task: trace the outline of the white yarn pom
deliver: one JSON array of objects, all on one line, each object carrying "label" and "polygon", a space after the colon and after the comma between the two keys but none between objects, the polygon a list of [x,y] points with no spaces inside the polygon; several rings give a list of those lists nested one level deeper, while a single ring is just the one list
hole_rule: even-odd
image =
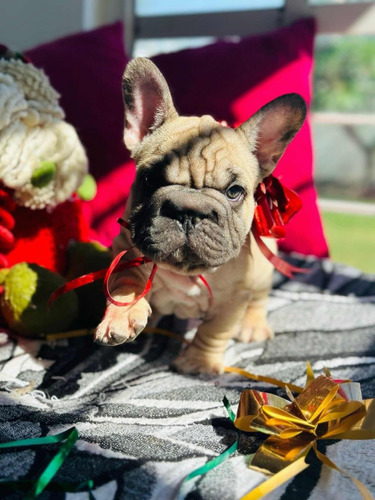
[{"label": "white yarn pom", "polygon": [[[63,121],[64,113],[58,103],[59,95],[51,86],[46,75],[31,64],[27,64],[19,60],[0,60],[0,180],[8,187],[14,189],[14,197],[18,204],[35,209],[53,207],[69,198],[80,185],[88,169],[86,154],[74,128]],[[34,172],[45,161],[52,162],[56,165],[56,172],[53,178],[46,186],[36,187],[31,181]]]}]

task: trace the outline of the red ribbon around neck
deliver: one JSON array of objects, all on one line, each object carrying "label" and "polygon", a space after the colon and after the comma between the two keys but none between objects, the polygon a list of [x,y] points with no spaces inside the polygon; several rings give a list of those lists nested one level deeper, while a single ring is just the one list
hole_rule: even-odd
[{"label": "red ribbon around neck", "polygon": [[[278,179],[271,175],[263,180],[256,189],[255,194],[256,207],[251,230],[258,245],[263,254],[274,266],[280,272],[290,278],[296,273],[307,272],[307,270],[293,266],[273,254],[260,237],[285,238],[285,225],[290,219],[302,206],[302,202],[297,194],[284,186]],[[153,261],[146,257],[139,257],[120,263],[121,258],[127,253],[129,249],[119,253],[113,260],[109,268],[87,274],[72,280],[56,290],[49,299],[49,306],[60,296],[69,291],[93,282],[104,277],[104,293],[109,302],[118,306],[131,306],[136,303],[150,291],[157,270],[157,266],[154,262],[150,275],[142,292],[130,302],[120,302],[112,297],[109,290],[109,280],[111,275],[122,270],[139,266]],[[203,275],[197,275],[208,290],[211,304],[213,303],[213,295],[210,287]],[[126,229],[130,229],[129,223],[123,219],[118,219],[118,223]]]},{"label": "red ribbon around neck", "polygon": [[[104,277],[103,286],[105,295],[109,302],[117,306],[131,306],[136,303],[150,291],[155,274],[157,270],[157,266],[154,262],[150,275],[142,292],[130,302],[122,302],[118,301],[111,296],[109,289],[109,280],[111,275],[122,270],[140,266],[153,261],[145,256],[135,258],[124,262],[120,262],[121,258],[130,250],[128,249],[119,253],[113,260],[108,268],[100,270],[81,276],[66,283],[51,294],[48,303],[49,308],[55,300],[62,295],[70,291],[95,281]],[[213,293],[207,281],[202,275],[197,275],[208,290],[211,304],[213,303]],[[130,229],[129,223],[123,219],[118,219],[118,222],[123,228]]]}]

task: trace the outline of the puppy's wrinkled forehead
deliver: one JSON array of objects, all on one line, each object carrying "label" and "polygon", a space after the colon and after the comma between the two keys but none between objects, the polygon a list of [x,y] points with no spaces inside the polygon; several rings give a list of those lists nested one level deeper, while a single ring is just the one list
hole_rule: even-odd
[{"label": "puppy's wrinkled forehead", "polygon": [[228,178],[233,177],[233,182],[243,179],[248,191],[264,178],[272,173],[288,145],[303,124],[306,114],[306,105],[302,97],[296,94],[286,94],[277,98],[265,105],[246,121],[235,129],[222,126],[210,116],[194,117],[182,117],[176,111],[168,85],[160,71],[149,59],[137,58],[128,64],[124,74],[122,87],[125,113],[124,141],[136,162],[138,169],[152,168],[156,164],[162,165],[166,175],[173,178],[173,185],[177,182],[190,187],[201,188],[205,186],[217,188],[229,183]]},{"label": "puppy's wrinkled forehead", "polygon": [[134,156],[138,168],[143,170],[149,168],[160,169],[160,174],[163,174],[167,183],[179,184],[199,189],[206,187],[224,188],[231,182],[242,182],[248,185],[256,184],[257,174],[257,161],[250,151],[247,142],[233,129],[224,126],[214,120],[211,116],[206,115],[201,117],[183,117],[179,116],[170,120],[146,138]]}]

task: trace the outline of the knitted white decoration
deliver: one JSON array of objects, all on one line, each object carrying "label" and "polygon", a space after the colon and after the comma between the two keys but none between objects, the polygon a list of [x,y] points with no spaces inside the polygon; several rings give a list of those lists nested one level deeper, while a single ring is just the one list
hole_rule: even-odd
[{"label": "knitted white decoration", "polygon": [[[74,128],[64,121],[65,114],[58,103],[59,95],[51,86],[48,78],[44,72],[18,59],[0,59],[0,181],[6,186],[14,190],[14,198],[18,204],[34,209],[53,207],[69,198],[81,184],[88,169],[88,164],[86,154]],[[38,175],[45,165],[52,166],[52,173],[41,182]]]}]

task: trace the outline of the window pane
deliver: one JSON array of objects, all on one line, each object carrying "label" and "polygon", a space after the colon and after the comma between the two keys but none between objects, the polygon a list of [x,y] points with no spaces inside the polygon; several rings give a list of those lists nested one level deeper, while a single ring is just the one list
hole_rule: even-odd
[{"label": "window pane", "polygon": [[138,0],[136,3],[136,14],[140,16],[151,16],[181,14],[188,14],[210,12],[215,12],[274,8],[279,8],[283,6],[285,0],[205,0],[203,3],[202,0],[191,0],[188,2],[179,2],[175,0]]},{"label": "window pane", "polygon": [[314,87],[314,111],[333,111],[357,113],[375,113],[375,36],[341,35],[321,35],[317,37],[315,48]]},{"label": "window pane", "polygon": [[179,37],[177,38],[139,39],[135,41],[133,53],[134,57],[151,57],[157,54],[173,52],[189,48],[196,48],[213,43],[216,39],[212,37]]},{"label": "window pane", "polygon": [[314,127],[316,154],[316,179],[322,196],[366,199],[374,196],[375,190],[375,36],[321,36],[317,38],[315,55],[313,111],[317,112],[314,122]]},{"label": "window pane", "polygon": [[331,36],[317,36],[315,56],[314,81],[313,126],[315,157],[315,177],[323,218],[332,258],[337,261],[345,262],[365,271],[375,272],[374,245],[373,237],[375,225],[375,58],[375,36]]}]

